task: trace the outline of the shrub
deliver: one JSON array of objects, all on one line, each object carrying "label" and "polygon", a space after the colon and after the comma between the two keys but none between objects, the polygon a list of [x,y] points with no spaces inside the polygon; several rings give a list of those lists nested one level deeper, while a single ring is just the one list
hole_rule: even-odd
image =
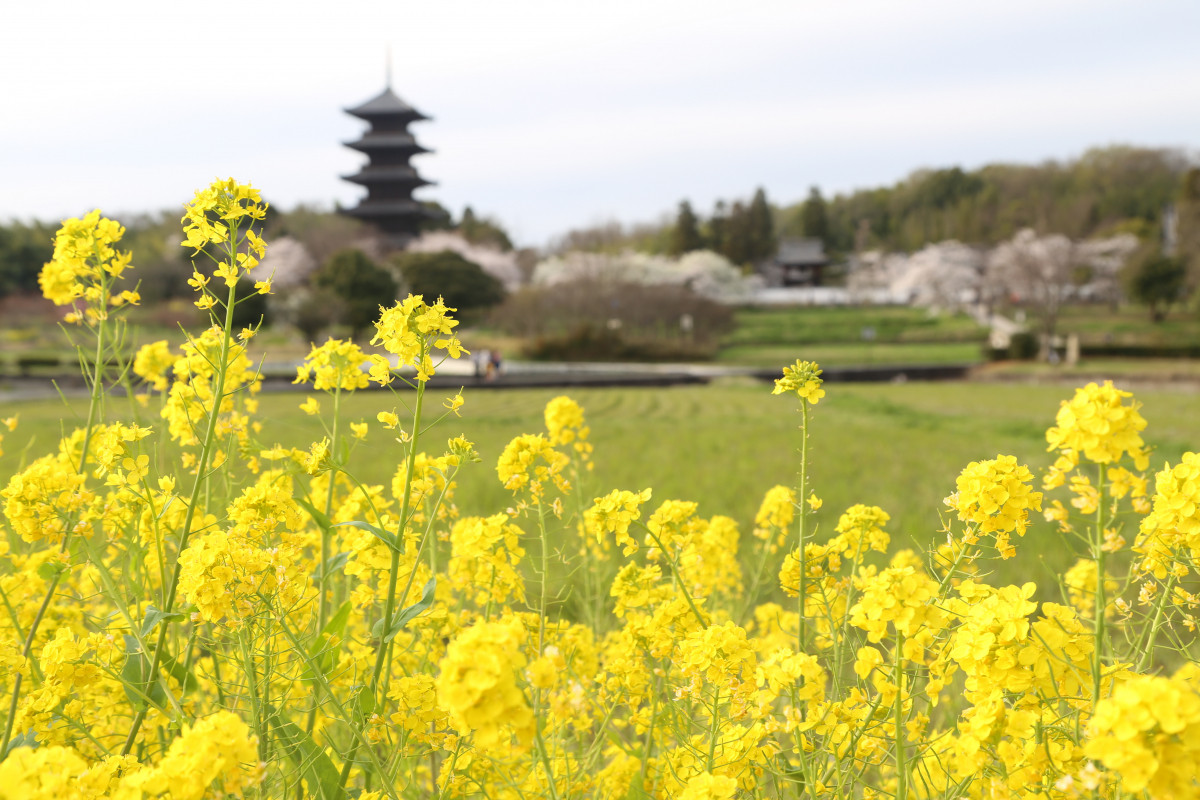
[{"label": "shrub", "polygon": [[313,275],[313,283],[318,288],[332,292],[340,302],[341,312],[339,322],[350,327],[352,339],[357,339],[366,331],[378,316],[379,308],[394,301],[398,291],[396,282],[389,272],[378,265],[358,249],[348,249],[335,254]]},{"label": "shrub", "polygon": [[714,353],[720,336],[733,327],[732,309],[678,286],[632,284],[582,279],[543,287],[528,287],[512,294],[490,317],[491,323],[504,332],[528,339],[527,354],[546,358],[603,359],[625,358],[653,360],[708,357]]},{"label": "shrub", "polygon": [[491,307],[501,302],[505,296],[504,288],[498,279],[487,273],[479,266],[455,252],[449,250],[438,252],[409,252],[400,255],[394,260],[401,272],[408,291],[431,299],[442,297],[448,306],[462,313]]}]

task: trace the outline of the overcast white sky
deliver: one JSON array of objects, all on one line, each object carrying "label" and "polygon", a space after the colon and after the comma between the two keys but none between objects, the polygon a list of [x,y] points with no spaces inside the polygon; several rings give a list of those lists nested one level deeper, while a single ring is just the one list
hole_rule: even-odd
[{"label": "overcast white sky", "polygon": [[276,205],[354,203],[363,191],[337,177],[355,171],[364,158],[339,143],[358,137],[364,124],[342,112],[383,89],[385,50],[391,47],[395,92],[434,119],[411,129],[433,153],[413,160],[424,176],[438,183],[417,193],[459,212],[465,204],[499,219],[521,244],[539,245],[569,228],[611,219],[653,220],[687,197],[704,214],[718,197],[748,196],[760,184],[775,203],[795,202],[814,184],[827,193],[893,182],[915,168],[1070,158],[1097,144],[1200,147],[1200,4],[1192,0],[1012,0],[981,2],[830,0],[683,2],[604,0],[473,2],[458,0],[350,0],[319,4],[293,0],[188,3],[61,1],[7,4],[0,26],[0,218],[57,219],[99,207],[109,214],[177,208],[217,175],[252,182]]}]

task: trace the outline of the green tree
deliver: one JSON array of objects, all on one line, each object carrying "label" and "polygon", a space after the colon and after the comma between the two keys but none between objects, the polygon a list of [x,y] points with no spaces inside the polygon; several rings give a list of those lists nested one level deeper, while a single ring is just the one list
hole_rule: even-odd
[{"label": "green tree", "polygon": [[1184,261],[1188,273],[1187,284],[1189,290],[1194,291],[1200,289],[1200,168],[1191,168],[1183,176],[1181,189],[1176,207],[1177,211],[1177,235],[1176,252]]},{"label": "green tree", "polygon": [[0,226],[0,298],[11,293],[38,292],[38,276],[43,266],[53,255],[54,227],[36,222],[29,225],[14,221],[7,226]]},{"label": "green tree", "polygon": [[803,206],[801,221],[802,225],[802,232],[805,237],[816,238],[827,244],[830,235],[827,205],[818,188],[814,186],[810,190],[809,195]]},{"label": "green tree", "polygon": [[467,206],[464,210],[462,218],[457,227],[457,231],[470,243],[480,245],[490,245],[505,252],[513,250],[512,243],[506,231],[494,219],[477,217],[471,207]]},{"label": "green tree", "polygon": [[714,206],[714,210],[708,225],[708,234],[706,238],[709,247],[718,253],[725,254],[728,242],[729,214],[727,205],[724,200],[718,200]]},{"label": "green tree", "polygon": [[461,313],[489,307],[501,302],[505,296],[504,288],[500,281],[473,262],[452,251],[427,253],[410,252],[398,255],[394,260],[401,272],[409,292],[422,295],[428,299],[442,297],[447,306],[457,309]]},{"label": "green tree", "polygon": [[723,248],[720,252],[733,263],[737,265],[744,265],[755,261],[751,225],[751,220],[747,207],[740,201],[735,201],[726,220]]},{"label": "green tree", "polygon": [[668,253],[677,257],[704,247],[704,241],[699,229],[699,222],[688,201],[684,200],[680,202],[676,221],[671,233]]},{"label": "green tree", "polygon": [[1167,256],[1159,252],[1155,251],[1135,265],[1129,280],[1129,292],[1134,299],[1147,305],[1153,322],[1158,323],[1163,321],[1171,305],[1184,299],[1184,292],[1187,280],[1187,263],[1183,258],[1176,256]]},{"label": "green tree", "polygon": [[333,292],[343,305],[340,322],[350,327],[352,338],[357,338],[378,319],[380,306],[389,306],[395,301],[398,291],[397,283],[390,273],[378,265],[359,249],[347,249],[334,254],[314,275],[314,282],[317,287]]},{"label": "green tree", "polygon": [[421,200],[420,204],[425,212],[425,217],[419,224],[419,230],[424,231],[449,230],[454,228],[451,212],[435,200]]},{"label": "green tree", "polygon": [[772,213],[763,188],[759,187],[754,194],[747,213],[747,225],[749,241],[749,248],[752,261],[759,262],[772,257],[776,252],[777,244]]}]

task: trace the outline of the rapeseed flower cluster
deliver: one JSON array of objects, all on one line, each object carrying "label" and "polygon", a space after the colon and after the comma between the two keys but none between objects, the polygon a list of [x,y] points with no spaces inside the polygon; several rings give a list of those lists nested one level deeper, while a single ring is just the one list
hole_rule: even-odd
[{"label": "rapeseed flower cluster", "polygon": [[[1200,458],[1193,452],[1161,469],[1149,494],[1143,421],[1129,393],[1091,384],[1064,405],[1047,436],[1056,460],[1035,492],[1032,472],[1010,455],[966,465],[948,501],[957,521],[947,542],[934,531],[889,532],[887,510],[860,503],[827,519],[809,472],[808,434],[824,392],[819,366],[802,360],[785,369],[774,393],[796,395],[803,416],[797,487],[769,481],[750,528],[684,498],[656,498],[651,490],[593,485],[594,441],[583,408],[569,397],[553,397],[540,416],[545,429],[521,435],[487,456],[508,507],[481,516],[459,513],[455,490],[481,456],[461,435],[431,444],[429,411],[453,425],[462,394],[426,404],[427,381],[443,358],[461,354],[450,308],[412,296],[381,312],[373,353],[338,339],[314,347],[296,377],[326,395],[303,404],[327,434],[305,447],[272,445],[270,421],[258,419],[252,335],[219,320],[175,350],[158,341],[137,351],[131,370],[163,399],[161,418],[121,420],[100,399],[116,369],[99,369],[88,422],[6,478],[0,491],[0,798],[381,798],[820,799],[1179,798],[1200,794],[1200,700],[1195,633],[1200,594]],[[187,207],[185,247],[219,256],[213,277],[242,278],[261,256],[261,199],[247,186],[219,180]],[[1011,535],[1054,536],[1074,547],[1059,583],[992,584],[992,559],[1012,557]],[[378,403],[372,424],[342,420],[341,393],[397,381],[409,392]],[[392,478],[374,484],[355,477],[363,438]],[[901,534],[928,551],[892,548]]]},{"label": "rapeseed flower cluster", "polygon": [[[371,341],[396,357],[396,367],[411,367],[415,369],[417,381],[424,383],[435,374],[434,353],[441,349],[446,357],[457,358],[467,352],[452,331],[459,323],[448,314],[455,309],[447,308],[440,297],[434,304],[429,304],[420,296],[411,295],[391,308],[381,310],[381,317],[376,324],[377,332]],[[386,361],[374,360],[370,372],[370,378],[384,386],[391,382],[390,366]]]},{"label": "rapeseed flower cluster", "polygon": [[313,345],[311,351],[297,370],[297,376],[294,383],[307,383],[311,381],[316,391],[332,392],[337,390],[354,391],[369,386],[368,373],[362,367],[380,362],[387,368],[386,362],[379,356],[372,357],[365,353],[353,342],[331,338],[319,346]]},{"label": "rapeseed flower cluster", "polygon": [[1119,774],[1121,788],[1134,794],[1146,790],[1152,798],[1172,798],[1195,797],[1197,778],[1200,773],[1200,689],[1194,667],[1190,666],[1172,678],[1153,676],[1133,677],[1117,686],[1112,694],[1099,702],[1089,725],[1086,755]]},{"label": "rapeseed flower cluster", "polygon": [[1161,580],[1179,564],[1186,570],[1188,563],[1195,564],[1200,556],[1200,453],[1189,452],[1184,454],[1179,464],[1172,467],[1168,464],[1156,475],[1152,509],[1141,521],[1135,550],[1141,555],[1138,569],[1151,572]]},{"label": "rapeseed flower cluster", "polygon": [[141,346],[135,355],[132,367],[134,374],[141,378],[156,391],[163,392],[168,388],[170,372],[177,358],[171,351],[169,344],[164,339]]},{"label": "rapeseed flower cluster", "polygon": [[523,626],[514,618],[504,622],[481,622],[465,630],[453,640],[440,664],[436,687],[439,705],[448,712],[452,725],[461,736],[472,734],[477,747],[485,753],[515,737],[520,746],[527,747],[531,744],[535,726],[533,714],[517,681],[518,673],[525,665],[526,659],[521,646],[526,636]]},{"label": "rapeseed flower cluster", "polygon": [[784,367],[782,378],[776,379],[772,394],[793,394],[814,405],[824,397],[823,381],[820,377],[822,371],[817,364],[813,362],[797,360],[793,366]]},{"label": "rapeseed flower cluster", "polygon": [[136,305],[140,298],[135,290],[115,291],[113,282],[122,278],[126,270],[131,268],[132,253],[117,251],[115,247],[126,231],[119,223],[101,216],[97,209],[78,219],[67,219],[56,234],[52,260],[44,265],[39,275],[39,284],[45,297],[57,305],[72,305],[82,298],[84,306],[82,313],[78,308],[68,316],[67,321],[78,322],[86,318],[90,324],[106,318],[110,309],[126,305]]},{"label": "rapeseed flower cluster", "polygon": [[1056,425],[1048,430],[1046,435],[1050,451],[1057,450],[1073,458],[1081,457],[1098,464],[1116,463],[1125,455],[1132,457],[1139,470],[1147,469],[1148,454],[1140,434],[1147,424],[1139,412],[1140,404],[1123,402],[1131,393],[1114,388],[1110,380],[1101,385],[1090,383],[1078,390],[1071,400],[1063,401],[1056,417]]},{"label": "rapeseed flower cluster", "polygon": [[970,463],[959,476],[956,483],[957,491],[944,502],[958,513],[958,518],[970,526],[963,536],[968,544],[973,544],[979,533],[993,534],[996,548],[1003,558],[1011,558],[1015,553],[1008,534],[1014,532],[1023,537],[1030,526],[1029,512],[1041,510],[1042,492],[1031,491],[1032,474],[1027,466],[1018,464],[1014,456],[999,455],[995,459]]}]

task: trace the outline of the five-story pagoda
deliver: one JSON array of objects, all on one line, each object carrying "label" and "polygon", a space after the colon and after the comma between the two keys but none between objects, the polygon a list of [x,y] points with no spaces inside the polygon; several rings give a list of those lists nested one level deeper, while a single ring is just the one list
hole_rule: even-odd
[{"label": "five-story pagoda", "polygon": [[342,210],[346,214],[375,226],[385,237],[389,245],[402,249],[417,234],[420,223],[431,215],[412,195],[414,190],[433,183],[422,178],[408,162],[414,155],[431,152],[418,144],[407,128],[410,123],[430,119],[401,100],[391,89],[390,84],[380,95],[346,112],[369,123],[370,127],[358,140],[344,144],[368,156],[368,163],[353,175],[343,176],[345,180],[364,186],[368,194],[357,206]]}]

